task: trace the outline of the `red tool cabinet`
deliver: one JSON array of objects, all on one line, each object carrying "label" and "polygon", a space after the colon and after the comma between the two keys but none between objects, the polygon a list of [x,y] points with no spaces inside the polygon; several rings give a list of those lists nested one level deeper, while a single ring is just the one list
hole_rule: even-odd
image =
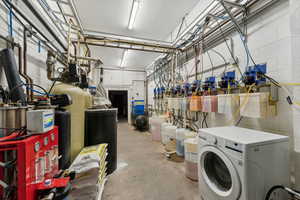
[{"label": "red tool cabinet", "polygon": [[[37,191],[41,184],[47,180],[53,178],[58,172],[58,161],[59,157],[58,152],[58,130],[56,126],[54,129],[48,132],[27,137],[23,139],[11,140],[0,142],[0,162],[4,164],[5,157],[10,154],[14,157],[15,163],[13,168],[6,169],[0,166],[0,180],[6,182],[4,181],[9,178],[14,181],[12,182],[15,187],[14,194],[14,199],[21,200],[37,200]],[[3,197],[4,191],[3,187],[0,187],[0,199],[4,198]]]}]

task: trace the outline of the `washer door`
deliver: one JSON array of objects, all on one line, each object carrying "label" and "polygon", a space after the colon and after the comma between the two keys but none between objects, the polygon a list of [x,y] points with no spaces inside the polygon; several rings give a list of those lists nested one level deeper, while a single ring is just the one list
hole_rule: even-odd
[{"label": "washer door", "polygon": [[205,146],[200,148],[199,155],[199,182],[200,190],[204,192],[204,196],[208,195],[208,199],[213,198],[211,199],[218,200],[235,200],[239,199],[241,192],[241,184],[239,176],[233,164],[227,156],[220,150],[214,146]]}]

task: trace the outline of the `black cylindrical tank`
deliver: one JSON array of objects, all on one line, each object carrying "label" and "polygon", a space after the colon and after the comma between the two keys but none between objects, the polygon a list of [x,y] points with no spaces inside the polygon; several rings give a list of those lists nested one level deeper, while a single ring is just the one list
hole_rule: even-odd
[{"label": "black cylindrical tank", "polygon": [[140,115],[136,117],[135,121],[135,125],[137,129],[137,130],[142,131],[148,130],[147,129],[148,125],[148,121],[146,116],[142,115]]},{"label": "black cylindrical tank", "polygon": [[68,169],[71,163],[71,153],[70,149],[71,143],[71,116],[69,112],[64,110],[56,110],[55,113],[55,125],[57,125],[59,129],[58,128],[59,134],[59,154],[61,157],[59,160],[59,168],[62,169]]},{"label": "black cylindrical tank", "polygon": [[108,143],[108,154],[107,159],[108,165],[107,164],[108,175],[114,172],[117,166],[117,109],[88,109],[85,113],[85,146],[90,146],[99,144],[104,143]]}]

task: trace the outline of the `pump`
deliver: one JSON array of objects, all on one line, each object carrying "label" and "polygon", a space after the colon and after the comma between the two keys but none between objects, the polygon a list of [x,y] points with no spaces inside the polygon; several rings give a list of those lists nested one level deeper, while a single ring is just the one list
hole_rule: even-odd
[{"label": "pump", "polygon": [[215,90],[216,88],[216,79],[213,75],[212,77],[208,77],[206,78],[204,83],[202,87],[203,87],[203,90],[208,91],[209,89],[211,90]]},{"label": "pump", "polygon": [[236,81],[235,80],[235,71],[230,71],[232,72],[227,72],[222,75],[221,79],[218,83],[219,87],[223,89],[227,89],[229,87],[236,87],[237,85]]},{"label": "pump", "polygon": [[201,81],[199,80],[194,80],[191,87],[190,88],[190,93],[192,93],[200,91],[201,85]]},{"label": "pump", "polygon": [[190,91],[191,85],[191,84],[187,82],[185,83],[184,84],[182,89],[184,93],[185,98],[186,97],[191,95]]},{"label": "pump", "polygon": [[267,65],[265,64],[258,64],[258,65],[247,67],[247,68],[243,76],[243,81],[246,85],[250,85],[254,84],[259,85],[267,83],[266,82],[266,78],[262,75],[265,75],[267,72]]}]

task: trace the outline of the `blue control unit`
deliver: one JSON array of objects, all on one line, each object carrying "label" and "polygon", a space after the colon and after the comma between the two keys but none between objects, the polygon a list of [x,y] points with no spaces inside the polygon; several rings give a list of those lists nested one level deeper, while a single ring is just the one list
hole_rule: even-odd
[{"label": "blue control unit", "polygon": [[216,88],[216,77],[214,76],[210,76],[212,77],[207,77],[205,80],[204,84],[203,85],[203,89],[206,91],[210,89],[211,90],[215,90]]},{"label": "blue control unit", "polygon": [[266,78],[262,75],[265,75],[267,72],[267,64],[258,64],[258,65],[247,67],[247,68],[244,74],[243,81],[246,85],[250,85],[254,84],[258,85],[267,83],[266,82]]},{"label": "blue control unit", "polygon": [[235,71],[229,71],[231,72],[226,72],[222,75],[221,79],[218,83],[219,87],[225,89],[227,89],[230,85],[230,87],[234,87],[238,84],[237,83],[235,80],[236,76]]},{"label": "blue control unit", "polygon": [[132,111],[133,115],[137,116],[140,115],[144,115],[145,113],[145,104],[144,100],[133,100],[132,103]]}]

